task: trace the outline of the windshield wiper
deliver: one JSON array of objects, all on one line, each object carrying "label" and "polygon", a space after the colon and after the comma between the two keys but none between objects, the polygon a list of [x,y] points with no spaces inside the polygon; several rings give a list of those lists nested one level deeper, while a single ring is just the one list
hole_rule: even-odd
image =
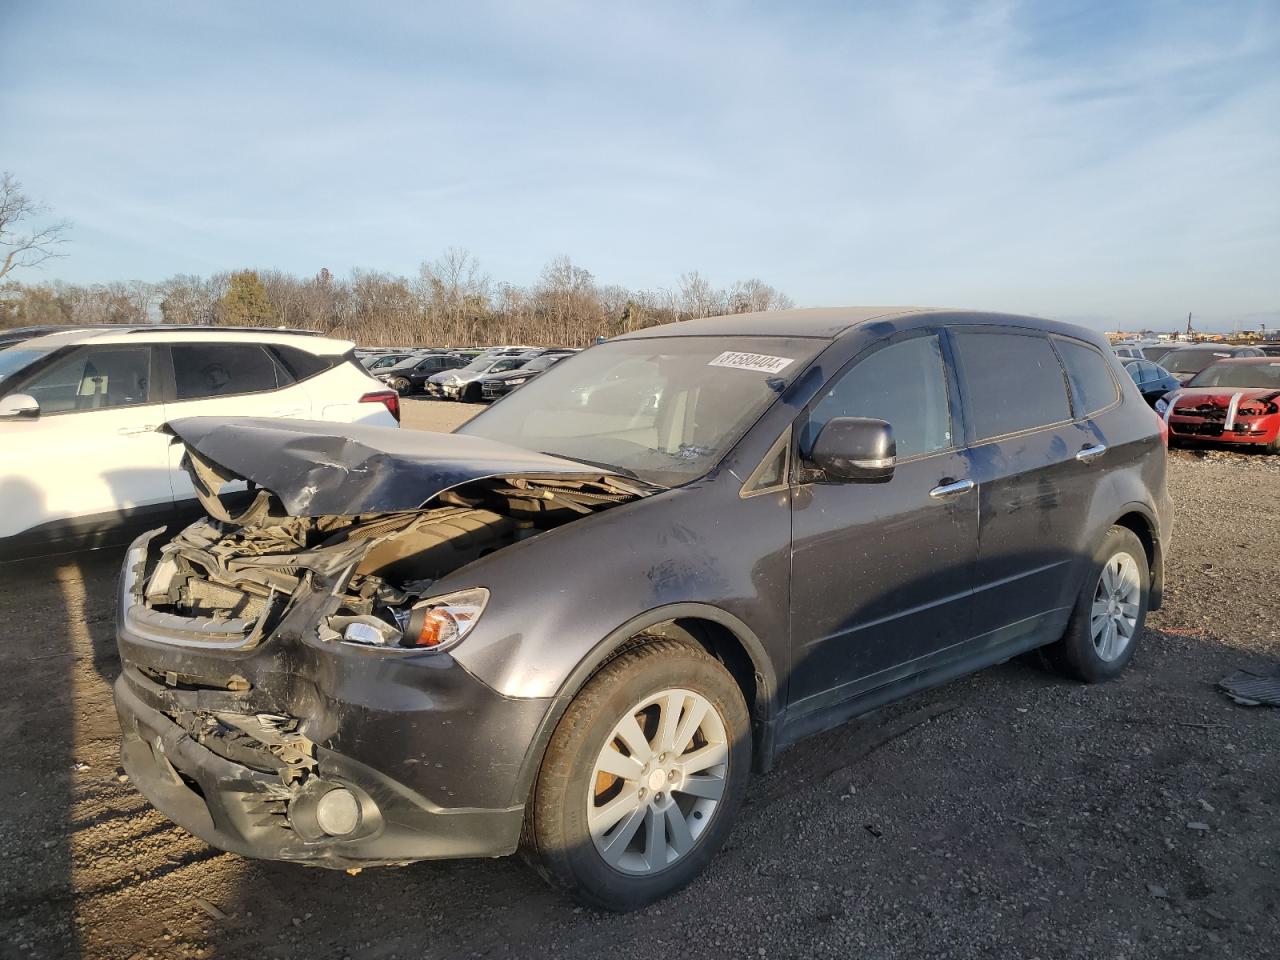
[{"label": "windshield wiper", "polygon": [[659,484],[646,480],[628,468],[603,462],[591,460],[579,457],[570,457],[561,453],[546,451],[538,451],[544,455],[580,463],[589,466],[598,467],[640,482],[650,486],[665,489]]}]

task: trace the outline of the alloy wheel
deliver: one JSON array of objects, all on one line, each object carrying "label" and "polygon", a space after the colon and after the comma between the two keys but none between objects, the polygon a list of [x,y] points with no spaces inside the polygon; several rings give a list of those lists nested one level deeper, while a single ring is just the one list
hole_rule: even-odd
[{"label": "alloy wheel", "polygon": [[710,823],[721,802],[727,783],[729,753],[725,722],[708,698],[687,689],[666,689],[639,702],[616,724],[595,762],[586,800],[588,828],[597,851],[610,867],[627,875],[648,875],[664,870],[689,853]]},{"label": "alloy wheel", "polygon": [[1141,595],[1141,579],[1137,562],[1127,553],[1117,553],[1104,564],[1095,592],[1091,609],[1090,626],[1092,640],[1098,655],[1102,660],[1110,662],[1120,657],[1133,640],[1138,618]]}]

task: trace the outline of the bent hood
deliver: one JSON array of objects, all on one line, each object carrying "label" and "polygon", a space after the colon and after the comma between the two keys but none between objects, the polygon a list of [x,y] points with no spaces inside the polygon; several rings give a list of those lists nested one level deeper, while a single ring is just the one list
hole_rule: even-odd
[{"label": "bent hood", "polygon": [[[633,492],[639,487],[609,471],[471,435],[447,434],[320,421],[233,417],[197,417],[172,421],[164,428],[184,443],[198,458],[226,473],[247,480],[277,496],[291,516],[305,517],[415,511],[437,495],[460,484],[497,477],[586,479],[617,478],[617,485]],[[194,467],[188,467],[199,491],[205,484]]]}]

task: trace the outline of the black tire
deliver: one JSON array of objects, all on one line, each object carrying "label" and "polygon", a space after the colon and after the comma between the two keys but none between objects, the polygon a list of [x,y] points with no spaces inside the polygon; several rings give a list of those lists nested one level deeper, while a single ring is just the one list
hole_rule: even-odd
[{"label": "black tire", "polygon": [[402,396],[406,396],[412,393],[412,382],[404,378],[397,377],[388,381],[388,386]]},{"label": "black tire", "polygon": [[470,383],[463,390],[460,399],[468,403],[477,403],[481,401],[482,397],[482,389],[479,383]]},{"label": "black tire", "polygon": [[[680,890],[704,870],[729,835],[749,779],[752,751],[749,712],[739,687],[724,666],[695,644],[669,640],[654,640],[629,649],[602,667],[573,699],[556,728],[543,759],[526,813],[523,853],[543,878],[589,906],[620,912],[638,909]],[[609,865],[596,847],[586,822],[596,760],[626,713],[649,697],[673,688],[691,691],[710,701],[724,726],[728,756],[722,796],[710,819],[689,850],[665,868],[643,875],[626,874]]]},{"label": "black tire", "polygon": [[[1110,680],[1120,675],[1131,660],[1140,641],[1149,604],[1150,574],[1145,548],[1137,536],[1127,528],[1112,525],[1108,530],[1092,561],[1062,638],[1044,649],[1050,665],[1060,673],[1077,680],[1090,683]],[[1092,627],[1093,607],[1105,567],[1121,556],[1127,556],[1135,563],[1139,582],[1137,611],[1131,635],[1118,654],[1110,658],[1105,657],[1095,642]]]}]

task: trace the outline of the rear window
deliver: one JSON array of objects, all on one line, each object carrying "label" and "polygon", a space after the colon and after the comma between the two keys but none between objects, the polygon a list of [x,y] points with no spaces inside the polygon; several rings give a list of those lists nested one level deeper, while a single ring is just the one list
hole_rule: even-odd
[{"label": "rear window", "polygon": [[1163,358],[1162,365],[1171,372],[1184,374],[1191,373],[1196,373],[1215,361],[1233,356],[1232,352],[1223,349],[1201,348],[1192,349],[1184,348],[1172,351]]},{"label": "rear window", "polygon": [[1118,399],[1117,387],[1108,364],[1100,352],[1082,343],[1058,339],[1055,343],[1066,370],[1077,417],[1083,417],[1108,407]]},{"label": "rear window", "polygon": [[303,380],[338,365],[345,358],[334,356],[319,356],[294,347],[284,346],[273,346],[272,349],[294,380]]},{"label": "rear window", "polygon": [[954,341],[965,388],[965,408],[977,441],[1072,419],[1063,369],[1049,341],[1041,336],[1007,333],[956,332]]}]

